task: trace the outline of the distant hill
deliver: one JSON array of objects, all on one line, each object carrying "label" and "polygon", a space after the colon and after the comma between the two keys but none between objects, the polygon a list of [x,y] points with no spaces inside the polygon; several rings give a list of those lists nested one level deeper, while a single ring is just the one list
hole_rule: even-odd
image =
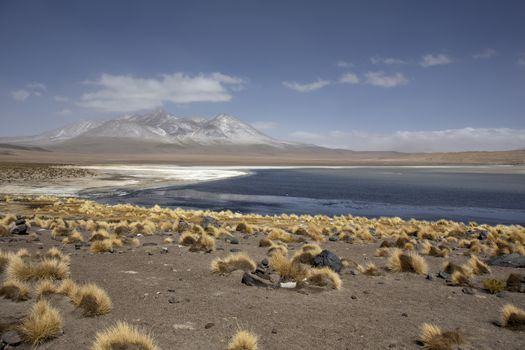
[{"label": "distant hill", "polygon": [[232,116],[220,114],[211,119],[193,119],[177,117],[163,110],[159,109],[143,114],[123,115],[107,121],[82,121],[37,135],[31,136],[0,138],[0,161],[16,161],[72,163],[87,162],[173,162],[189,164],[203,164],[326,165],[392,165],[459,164],[525,164],[525,150],[502,152],[405,153],[397,152],[359,152],[342,149],[332,149],[313,145],[281,141],[268,136],[246,123]]}]

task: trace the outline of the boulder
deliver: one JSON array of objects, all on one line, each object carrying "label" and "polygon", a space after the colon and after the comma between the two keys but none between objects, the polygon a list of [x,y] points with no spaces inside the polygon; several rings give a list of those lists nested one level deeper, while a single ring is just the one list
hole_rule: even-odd
[{"label": "boulder", "polygon": [[202,218],[201,225],[205,230],[208,226],[216,226],[217,222],[217,220],[209,216],[205,216]]},{"label": "boulder", "polygon": [[268,287],[272,285],[271,284],[268,280],[263,279],[256,275],[248,272],[245,272],[242,278],[241,283],[242,283],[248,286],[264,287]]},{"label": "boulder", "polygon": [[315,267],[329,267],[334,271],[339,273],[340,272],[342,268],[342,264],[340,259],[337,255],[332,252],[328,250],[323,250],[320,254],[315,257],[312,264]]},{"label": "boulder", "polygon": [[27,232],[28,228],[26,224],[21,224],[23,225],[18,225],[11,228],[10,233],[12,234],[21,235],[25,235],[29,234]]},{"label": "boulder", "polygon": [[525,268],[525,256],[522,256],[516,253],[512,253],[512,254],[503,255],[495,257],[489,260],[488,261],[487,263],[492,266],[512,267],[519,268]]}]

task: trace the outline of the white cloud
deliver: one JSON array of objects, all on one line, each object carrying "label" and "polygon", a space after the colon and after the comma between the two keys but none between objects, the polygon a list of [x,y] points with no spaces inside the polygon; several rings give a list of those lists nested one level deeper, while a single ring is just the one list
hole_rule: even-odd
[{"label": "white cloud", "polygon": [[100,87],[97,91],[83,94],[78,105],[82,107],[104,112],[131,112],[159,107],[166,102],[171,102],[179,104],[186,104],[196,102],[223,102],[232,100],[231,90],[242,88],[243,80],[240,78],[219,73],[203,74],[192,76],[179,72],[179,73],[161,75],[158,79],[152,78],[137,78],[127,75],[116,75],[104,74],[95,81],[88,81],[84,83]]},{"label": "white cloud", "polygon": [[47,89],[46,85],[42,84],[44,83],[36,82],[32,82],[30,83],[25,86],[29,89],[34,90],[42,90],[42,91]]},{"label": "white cloud", "polygon": [[370,60],[372,64],[384,64],[389,65],[404,64],[407,63],[403,60],[395,58],[391,58],[391,57],[386,58],[375,56],[376,57],[371,57]]},{"label": "white cloud", "polygon": [[66,96],[57,95],[53,96],[53,99],[58,102],[68,102],[69,100],[70,99]]},{"label": "white cloud", "polygon": [[27,100],[30,96],[41,96],[41,92],[46,90],[47,88],[44,84],[37,82],[32,82],[28,84],[22,89],[15,90],[11,92],[12,97],[17,101],[23,101]]},{"label": "white cloud", "polygon": [[520,149],[525,149],[525,129],[493,128],[463,128],[432,131],[397,131],[390,133],[378,133],[362,131],[336,131],[312,134],[308,132],[297,132],[290,135],[297,141],[310,142],[329,147],[350,149],[358,151],[390,151],[413,152],[443,152],[466,151],[498,151]]},{"label": "white cloud", "polygon": [[367,72],[365,75],[366,79],[366,83],[370,85],[388,88],[404,85],[408,84],[408,79],[401,73],[396,73],[388,75],[382,71],[378,71],[374,72]]},{"label": "white cloud", "polygon": [[452,63],[452,59],[447,55],[443,54],[428,54],[421,57],[420,65],[424,67],[428,67],[440,65],[444,65]]},{"label": "white cloud", "polygon": [[317,90],[322,88],[330,84],[330,82],[326,80],[323,80],[319,79],[316,81],[311,83],[307,83],[303,84],[295,82],[283,82],[282,84],[286,87],[293,90],[300,92],[309,92]]},{"label": "white cloud", "polygon": [[269,130],[274,129],[277,125],[277,123],[273,122],[262,121],[259,121],[251,123],[251,127],[252,125],[255,129],[262,130]]},{"label": "white cloud", "polygon": [[486,48],[480,52],[474,54],[471,56],[475,59],[489,59],[499,55],[499,52],[493,49],[489,48]]},{"label": "white cloud", "polygon": [[525,67],[525,53],[522,53],[518,55],[518,58],[517,63],[520,67],[521,66]]},{"label": "white cloud", "polygon": [[339,81],[342,83],[347,83],[356,84],[360,81],[356,74],[352,73],[344,73],[341,77]]},{"label": "white cloud", "polygon": [[352,62],[340,60],[336,63],[337,68],[338,67],[343,68],[347,68],[354,67],[354,64]]},{"label": "white cloud", "polygon": [[15,99],[17,101],[24,101],[31,96],[31,92],[28,91],[23,89],[19,89],[21,90],[12,91],[11,94],[14,100]]}]

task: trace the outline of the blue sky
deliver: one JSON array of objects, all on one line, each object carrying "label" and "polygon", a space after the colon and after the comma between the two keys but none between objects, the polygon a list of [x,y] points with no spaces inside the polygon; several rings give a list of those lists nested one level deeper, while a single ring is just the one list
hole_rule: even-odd
[{"label": "blue sky", "polygon": [[252,1],[48,1],[0,0],[0,136],[33,134],[82,119],[100,119],[160,106],[177,115],[210,117],[222,111],[254,124],[270,135],[286,139],[356,149],[437,150],[525,148],[525,1],[393,1]]}]

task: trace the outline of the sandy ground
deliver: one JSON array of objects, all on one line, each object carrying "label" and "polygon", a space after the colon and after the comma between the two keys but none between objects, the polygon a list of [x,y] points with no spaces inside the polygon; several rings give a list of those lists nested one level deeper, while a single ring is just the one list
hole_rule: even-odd
[{"label": "sandy ground", "polygon": [[[77,282],[95,282],[108,292],[114,303],[114,309],[110,314],[94,318],[83,318],[66,300],[58,298],[53,301],[65,317],[64,335],[43,345],[40,349],[87,349],[93,341],[96,332],[120,320],[125,320],[152,333],[162,349],[224,349],[230,337],[240,328],[252,330],[259,336],[260,349],[417,349],[418,327],[425,322],[432,322],[445,329],[462,328],[470,342],[461,349],[523,349],[525,342],[525,332],[506,330],[494,324],[499,318],[499,309],[507,303],[525,307],[525,294],[504,292],[502,296],[490,295],[478,288],[474,295],[465,294],[460,287],[447,286],[442,279],[427,280],[423,275],[384,272],[383,276],[374,277],[351,274],[349,270],[342,273],[343,286],[341,290],[311,289],[292,290],[249,287],[240,283],[242,272],[236,272],[228,276],[213,275],[210,271],[210,262],[214,257],[226,255],[232,249],[240,249],[259,261],[266,256],[266,248],[259,248],[257,244],[262,235],[243,236],[239,232],[240,244],[233,245],[222,240],[217,243],[217,251],[210,253],[190,253],[186,247],[162,244],[163,235],[142,238],[143,246],[136,248],[118,248],[115,253],[92,254],[85,248],[76,251],[72,245],[64,246],[58,241],[51,239],[48,230],[37,231],[41,241],[29,242],[24,237],[2,238],[0,245],[3,250],[13,251],[25,247],[33,254],[57,246],[70,255],[72,276]],[[387,259],[373,256],[379,242],[371,244],[351,244],[340,242],[325,242],[322,247],[362,264],[371,261],[384,268]],[[4,322],[23,317],[33,301],[16,303],[0,298],[0,320]],[[443,258],[426,257],[432,275],[440,270]],[[511,272],[523,272],[510,268],[493,268],[492,277],[505,278]],[[451,261],[464,262],[463,250],[459,249],[451,253]],[[161,247],[168,247],[168,253],[161,254]],[[289,248],[296,248],[298,244],[290,244]],[[30,349],[27,344],[19,349]]]}]

